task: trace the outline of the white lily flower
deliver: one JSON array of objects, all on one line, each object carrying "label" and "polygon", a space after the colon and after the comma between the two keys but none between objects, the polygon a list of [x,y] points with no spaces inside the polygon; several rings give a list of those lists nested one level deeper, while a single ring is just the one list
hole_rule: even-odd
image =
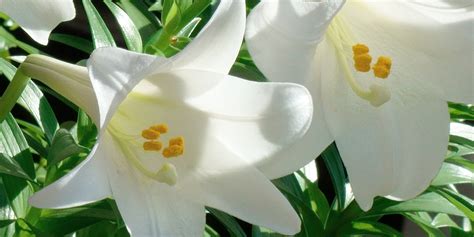
[{"label": "white lily flower", "polygon": [[36,41],[41,44],[46,45],[48,44],[48,39],[51,32],[60,22],[72,20],[75,16],[75,9],[73,0],[0,0],[0,11],[8,15],[14,20]]},{"label": "white lily flower", "polygon": [[285,234],[294,234],[300,230],[300,220],[288,201],[255,166],[256,162],[268,163],[287,147],[303,136],[311,123],[312,101],[310,94],[302,85],[284,83],[258,83],[244,80],[227,75],[238,53],[243,37],[245,25],[245,2],[222,0],[209,23],[197,37],[180,53],[169,59],[139,54],[116,48],[103,48],[95,50],[88,62],[88,69],[68,64],[42,56],[29,56],[22,67],[28,75],[33,75],[87,111],[93,118],[100,129],[98,143],[85,161],[66,176],[36,193],[29,201],[33,206],[48,208],[64,208],[92,202],[108,197],[113,197],[132,236],[202,236],[205,224],[204,206],[210,206],[252,223],[263,226]]},{"label": "white lily flower", "polygon": [[[282,155],[280,161],[260,168],[272,178],[291,173],[320,154],[334,140],[345,164],[357,202],[365,210],[370,209],[374,196],[385,196],[395,199],[406,199],[413,198],[425,189],[441,167],[448,143],[449,127],[449,115],[446,101],[470,103],[474,102],[473,61],[473,1],[444,0],[440,1],[366,0],[323,0],[319,1],[293,0],[264,0],[249,14],[246,36],[247,46],[257,65],[270,80],[295,82],[305,85],[312,92],[315,116],[310,129],[303,140]],[[295,159],[285,159],[291,154]]]}]

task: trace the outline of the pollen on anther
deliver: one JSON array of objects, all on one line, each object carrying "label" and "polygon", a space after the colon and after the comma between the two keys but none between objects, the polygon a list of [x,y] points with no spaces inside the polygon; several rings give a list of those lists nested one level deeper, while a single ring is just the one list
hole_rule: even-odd
[{"label": "pollen on anther", "polygon": [[372,57],[368,54],[361,54],[359,55],[354,55],[353,60],[354,58],[354,67],[355,67],[357,71],[363,72],[367,72],[370,71],[371,66],[370,65],[372,61]]},{"label": "pollen on anther", "polygon": [[370,51],[369,50],[368,46],[367,46],[363,44],[355,44],[357,45],[353,45],[352,48],[354,55],[357,55],[366,54]]},{"label": "pollen on anther", "polygon": [[172,145],[164,149],[162,155],[166,158],[176,157],[183,154],[184,152],[184,147],[179,145]]},{"label": "pollen on anther", "polygon": [[392,61],[390,57],[384,56],[380,56],[377,61],[376,65],[382,65],[386,66],[390,71],[392,65]]},{"label": "pollen on anther", "polygon": [[156,130],[150,129],[147,129],[143,130],[141,135],[142,135],[143,138],[147,139],[152,140],[156,139],[160,137],[160,132]]},{"label": "pollen on anther", "polygon": [[374,73],[374,75],[379,78],[383,78],[384,79],[388,77],[390,73],[390,71],[386,66],[380,65],[376,65],[373,67]]},{"label": "pollen on anther", "polygon": [[158,125],[154,125],[149,128],[152,130],[154,130],[159,132],[163,134],[168,132],[168,126],[165,124],[156,124]]},{"label": "pollen on anther", "polygon": [[384,56],[382,56],[378,58],[377,62],[373,67],[374,74],[376,77],[384,79],[388,77],[389,76],[392,64],[392,62],[391,58]]},{"label": "pollen on anther", "polygon": [[146,151],[160,151],[162,147],[162,143],[159,141],[148,141],[143,143],[143,149]]},{"label": "pollen on anther", "polygon": [[184,138],[181,136],[177,137],[176,137],[169,140],[169,146],[175,145],[184,146]]}]

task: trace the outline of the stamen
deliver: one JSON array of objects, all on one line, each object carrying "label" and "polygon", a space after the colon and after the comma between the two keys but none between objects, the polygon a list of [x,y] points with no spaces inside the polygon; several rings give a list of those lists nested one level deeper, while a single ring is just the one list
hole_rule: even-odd
[{"label": "stamen", "polygon": [[184,146],[184,138],[182,136],[178,136],[180,137],[177,137],[170,139],[169,144],[170,146],[175,145]]},{"label": "stamen", "polygon": [[[372,58],[369,54],[369,47],[363,44],[354,44],[353,37],[345,28],[343,21],[336,16],[328,28],[328,36],[336,48],[336,52],[345,75],[345,79],[356,95],[363,99],[368,101],[373,106],[377,107],[387,102],[390,98],[390,91],[385,87],[374,84],[370,86],[368,90],[361,86],[354,77],[354,75],[348,63],[347,54],[344,47],[352,46],[354,66],[357,71],[362,72],[366,72],[370,71]],[[391,61],[389,57],[380,57],[377,63],[373,68],[377,76],[386,76],[390,73]]]},{"label": "stamen", "polygon": [[175,185],[177,182],[178,175],[177,174],[176,167],[173,165],[169,163],[165,163],[160,169],[154,176],[154,179],[158,181],[158,182],[165,183],[171,186]]},{"label": "stamen", "polygon": [[160,136],[160,132],[155,130],[149,129],[145,129],[144,131],[143,129],[141,136],[142,134],[142,137],[146,139],[153,140],[158,139]]},{"label": "stamen", "polygon": [[352,48],[354,55],[360,55],[369,53],[369,49],[368,46],[367,46],[363,44],[355,44],[357,45],[353,45]]},{"label": "stamen", "polygon": [[167,133],[168,131],[168,126],[165,124],[156,124],[158,125],[154,125],[149,128],[152,130],[153,130],[157,131],[162,134]]},{"label": "stamen", "polygon": [[143,149],[146,151],[160,151],[162,147],[162,143],[160,141],[156,141],[155,140],[151,141],[147,141],[143,143]]},{"label": "stamen", "polygon": [[385,79],[386,78],[389,76],[392,63],[392,62],[391,58],[385,56],[381,56],[380,58],[379,56],[377,63],[373,66],[374,74],[376,77]]},{"label": "stamen", "polygon": [[184,147],[179,145],[172,145],[164,149],[162,155],[166,158],[176,157],[183,154],[184,152]]},{"label": "stamen", "polygon": [[354,66],[358,72],[369,72],[371,68],[372,57],[368,54],[363,54],[359,55],[354,55],[353,60],[354,58]]}]

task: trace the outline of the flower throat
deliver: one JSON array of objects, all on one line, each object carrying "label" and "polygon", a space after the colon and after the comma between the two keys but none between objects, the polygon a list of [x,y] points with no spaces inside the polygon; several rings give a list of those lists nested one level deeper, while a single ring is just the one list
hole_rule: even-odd
[{"label": "flower throat", "polygon": [[392,62],[391,58],[387,56],[380,56],[375,64],[372,65],[372,58],[369,47],[367,45],[359,43],[355,43],[354,38],[347,29],[347,25],[340,17],[336,16],[328,27],[327,34],[329,38],[336,48],[338,59],[342,66],[344,73],[344,77],[347,82],[355,94],[359,97],[367,101],[375,107],[379,107],[390,100],[391,94],[388,88],[374,83],[366,89],[358,83],[348,62],[350,60],[348,56],[349,54],[347,48],[352,48],[352,57],[354,70],[361,73],[368,73],[372,70],[375,77],[380,79],[384,79],[388,78],[391,72]]}]

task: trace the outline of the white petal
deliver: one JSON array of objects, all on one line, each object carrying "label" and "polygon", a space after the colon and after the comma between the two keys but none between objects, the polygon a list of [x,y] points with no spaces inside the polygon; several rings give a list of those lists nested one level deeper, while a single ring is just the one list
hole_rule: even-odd
[{"label": "white petal", "polygon": [[63,177],[34,194],[29,200],[29,203],[34,206],[40,208],[66,208],[78,206],[97,201],[111,196],[108,178],[104,171],[110,168],[105,156],[108,147],[103,145],[102,143],[98,143],[91,152],[86,160]]},{"label": "white petal", "polygon": [[132,89],[145,77],[152,73],[152,71],[158,71],[165,67],[168,62],[166,59],[144,54],[140,54],[117,48],[99,48],[94,51],[88,61],[88,67],[90,79],[97,97],[99,114],[100,119],[98,124],[102,131],[114,113],[117,107],[125,98]]},{"label": "white petal", "polygon": [[48,42],[49,34],[60,22],[72,20],[75,16],[75,8],[72,0],[20,0],[22,1],[14,0],[2,0],[0,3],[0,10],[8,15],[18,23],[33,39],[41,44],[46,45]]},{"label": "white petal", "polygon": [[270,81],[295,82],[307,86],[313,97],[314,115],[310,129],[301,140],[284,150],[280,154],[265,165],[258,167],[270,178],[277,178],[291,173],[295,171],[317,157],[333,140],[325,122],[321,100],[318,62],[314,60],[316,48],[330,21],[345,1],[320,2],[284,1],[263,1],[253,9],[248,18],[246,37],[247,46],[256,64]]},{"label": "white petal", "polygon": [[262,173],[236,155],[233,151],[227,149],[227,145],[223,143],[218,139],[207,138],[206,145],[199,163],[194,169],[198,170],[189,180],[183,180],[184,184],[183,192],[189,192],[195,199],[203,202],[208,206],[216,208],[253,224],[263,226],[284,234],[292,235],[300,231],[300,220],[288,201],[284,197]]},{"label": "white petal", "polygon": [[131,235],[140,237],[157,236],[201,236],[204,230],[205,222],[205,216],[204,205],[194,202],[192,196],[186,197],[180,194],[178,189],[148,178],[137,171],[134,167],[132,163],[127,160],[122,152],[123,147],[119,146],[113,139],[107,131],[103,136],[107,140],[108,146],[114,148],[108,152],[109,157],[113,159],[116,169],[106,169],[110,178],[110,183],[113,197],[116,201],[120,212]]},{"label": "white petal", "polygon": [[[311,97],[304,87],[296,84],[282,83],[259,83],[244,80],[230,76],[203,71],[187,70],[177,70],[170,74],[159,74],[149,78],[138,85],[120,108],[125,117],[141,117],[132,119],[139,123],[131,133],[139,133],[141,129],[154,123],[165,121],[171,126],[189,130],[188,137],[194,137],[200,141],[202,134],[198,131],[205,131],[215,136],[235,153],[263,170],[271,169],[270,177],[281,176],[293,172],[316,157],[315,152],[305,156],[301,161],[296,160],[301,144],[293,145],[295,149],[286,152],[287,147],[295,143],[300,143],[299,139],[304,135],[310,124],[312,113],[312,104]],[[284,163],[277,169],[272,168],[274,162]],[[154,118],[159,121],[146,121]]]},{"label": "white petal", "polygon": [[97,103],[96,97],[87,73],[87,68],[64,62],[50,57],[39,55],[29,55],[22,65],[22,69],[27,74],[44,83],[63,96],[78,106],[83,110],[98,124],[99,118]]},{"label": "white petal", "polygon": [[325,2],[327,1],[317,2],[298,0],[279,0],[275,1],[264,1],[260,3],[253,9],[248,18],[246,33],[246,42],[253,59],[259,68],[270,81],[291,82],[296,82],[302,84],[313,76],[311,70],[316,46],[323,36],[330,21],[340,8],[344,2],[343,0]]},{"label": "white petal", "polygon": [[406,1],[387,1],[381,2],[367,1],[347,2],[340,13],[346,20],[350,28],[356,36],[358,41],[366,44],[370,47],[372,56],[386,55],[392,57],[393,64],[392,72],[397,73],[400,81],[417,81],[427,87],[433,87],[441,91],[444,99],[457,102],[474,103],[474,78],[472,68],[474,49],[472,42],[474,41],[474,32],[472,26],[474,19],[472,2],[466,6],[465,1],[458,2],[454,1],[441,1],[449,7],[440,7],[439,2],[423,1],[414,2]]},{"label": "white petal", "polygon": [[208,23],[191,43],[182,51],[174,57],[174,63],[177,68],[184,68],[189,69],[204,70],[222,73],[228,73],[234,62],[239,52],[242,42],[244,33],[246,16],[245,13],[245,1],[226,0],[222,0]]},{"label": "white petal", "polygon": [[319,49],[327,49],[321,53],[326,59],[322,65],[322,90],[325,115],[347,170],[356,200],[363,210],[370,209],[374,196],[389,196],[404,199],[411,198],[420,193],[428,186],[431,179],[435,176],[443,161],[448,143],[448,134],[449,116],[446,103],[432,94],[413,84],[412,87],[393,92],[392,99],[382,106],[378,107],[371,106],[368,102],[356,96],[343,78],[342,71],[335,57],[335,53],[329,45],[322,44]]},{"label": "white petal", "polygon": [[121,172],[116,175],[111,183],[114,197],[117,203],[120,212],[131,235],[134,236],[201,236],[204,231],[205,221],[205,214],[204,205],[185,200],[174,191],[170,191],[168,187],[161,187],[166,189],[159,189],[153,185],[158,185],[154,181],[142,180],[128,172]]}]

